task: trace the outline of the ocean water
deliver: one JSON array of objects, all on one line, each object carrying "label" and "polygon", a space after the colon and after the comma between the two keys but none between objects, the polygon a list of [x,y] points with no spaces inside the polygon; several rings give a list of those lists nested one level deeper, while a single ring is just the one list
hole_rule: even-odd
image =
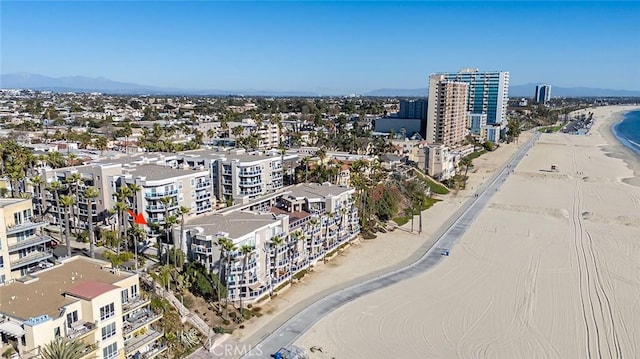
[{"label": "ocean water", "polygon": [[614,134],[623,145],[631,149],[640,155],[640,111],[633,111],[624,115],[622,120],[611,127]]}]

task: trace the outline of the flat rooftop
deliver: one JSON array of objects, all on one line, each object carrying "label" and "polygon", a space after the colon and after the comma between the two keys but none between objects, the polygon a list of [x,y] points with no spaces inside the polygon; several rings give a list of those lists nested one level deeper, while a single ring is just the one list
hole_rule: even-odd
[{"label": "flat rooftop", "polygon": [[15,282],[0,288],[0,312],[11,317],[24,320],[46,314],[53,318],[59,317],[61,307],[78,300],[65,297],[64,294],[75,287],[85,294],[92,295],[82,285],[87,282],[91,283],[100,282],[100,290],[135,274],[121,271],[119,276],[101,268],[106,266],[110,267],[110,263],[77,256],[48,270],[42,271],[34,275],[38,280],[26,283]]},{"label": "flat rooftop", "polygon": [[278,221],[275,214],[271,213],[260,213],[244,211],[238,211],[234,212],[229,212],[221,214],[216,214],[195,218],[184,225],[190,229],[197,227],[202,227],[204,235],[214,235],[219,232],[224,232],[229,233],[229,238],[234,239],[242,236],[253,231]]},{"label": "flat rooftop", "polygon": [[144,164],[128,169],[128,172],[135,176],[141,176],[145,177],[147,181],[153,181],[171,179],[177,177],[185,176],[201,172],[208,174],[208,170],[180,169],[175,169],[170,167],[159,165]]},{"label": "flat rooftop", "polygon": [[313,183],[304,183],[293,186],[287,188],[291,193],[292,196],[296,197],[305,197],[310,199],[317,198],[325,198],[329,196],[338,196],[346,192],[353,190],[353,188],[343,186],[339,186],[326,183],[325,184]]}]

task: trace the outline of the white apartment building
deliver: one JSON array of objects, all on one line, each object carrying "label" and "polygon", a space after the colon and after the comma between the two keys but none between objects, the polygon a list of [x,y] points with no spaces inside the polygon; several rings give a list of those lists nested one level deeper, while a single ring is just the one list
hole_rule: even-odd
[{"label": "white apartment building", "polygon": [[425,170],[428,175],[438,180],[443,180],[448,179],[454,176],[456,172],[456,166],[458,158],[448,147],[441,144],[429,144],[424,148],[425,152]]},{"label": "white apartment building", "polygon": [[151,359],[166,351],[167,347],[163,340],[164,333],[155,327],[155,323],[162,318],[162,313],[153,312],[150,308],[150,300],[141,294],[138,274],[110,269],[110,263],[77,256],[66,260],[62,264],[38,273],[27,280],[13,283],[2,288],[0,299],[0,351],[11,345],[21,358],[40,358],[43,346],[61,336],[81,341],[87,346],[81,358],[127,359],[142,358]]},{"label": "white apartment building", "polygon": [[[53,255],[51,247],[52,238],[43,233],[43,228],[49,224],[43,221],[34,221],[31,199],[4,199],[0,200],[0,285],[8,283],[53,265],[48,260],[52,259]],[[3,288],[0,291],[4,297]]]},{"label": "white apartment building", "polygon": [[175,215],[179,207],[184,206],[191,209],[190,215],[202,214],[212,210],[212,185],[209,172],[205,170],[180,169],[150,164],[143,164],[124,168],[124,173],[116,185],[119,186],[133,184],[139,185],[142,189],[135,194],[135,198],[131,197],[130,207],[137,209],[138,213],[143,213],[148,223],[164,224],[164,220],[166,212],[165,206],[160,200],[165,197],[171,198],[172,202],[167,207],[169,215]]},{"label": "white apartment building", "polygon": [[[185,236],[190,260],[201,263],[208,269],[218,273],[227,286],[230,301],[237,302],[242,299],[243,304],[255,302],[289,280],[297,273],[336,251],[337,247],[355,238],[360,231],[357,210],[353,203],[355,189],[327,184],[301,184],[286,188],[282,192],[254,200],[244,205],[239,205],[217,214],[193,219],[187,223]],[[221,251],[219,244],[221,237],[231,241],[235,247],[229,252]],[[251,248],[250,254],[243,254],[240,249],[245,245]]]}]

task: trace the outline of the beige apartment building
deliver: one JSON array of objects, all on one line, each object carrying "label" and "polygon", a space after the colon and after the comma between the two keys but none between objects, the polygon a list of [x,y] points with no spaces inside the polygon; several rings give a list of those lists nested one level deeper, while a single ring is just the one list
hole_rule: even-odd
[{"label": "beige apartment building", "polygon": [[[52,238],[43,233],[43,229],[48,223],[34,220],[33,216],[32,199],[6,199],[2,198],[0,202],[0,285],[8,283],[54,265],[49,261],[53,256],[51,246]],[[4,296],[4,289],[0,289],[0,293]]]},{"label": "beige apartment building", "polygon": [[468,132],[467,125],[468,117],[467,112],[468,90],[468,84],[461,82],[448,81],[444,75],[431,75],[429,83],[429,98],[427,112],[426,140],[430,143],[438,143],[450,147],[454,147],[461,144]]},{"label": "beige apartment building", "polygon": [[150,300],[141,294],[138,274],[111,269],[107,262],[76,256],[64,261],[59,265],[41,272],[23,281],[13,283],[2,288],[0,299],[0,318],[1,352],[12,346],[22,358],[39,358],[44,346],[60,336],[85,342],[86,346],[83,358],[125,359],[142,358],[151,359],[164,352],[168,348],[162,340],[164,333],[155,327],[163,315],[150,310]]}]

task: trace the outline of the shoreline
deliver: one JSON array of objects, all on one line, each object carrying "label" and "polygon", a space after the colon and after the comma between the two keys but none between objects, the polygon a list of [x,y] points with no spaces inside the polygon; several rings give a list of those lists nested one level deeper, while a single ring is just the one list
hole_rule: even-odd
[{"label": "shoreline", "polygon": [[[640,202],[640,186],[632,185],[638,162],[610,132],[610,127],[621,114],[630,111],[629,106],[586,109],[594,113],[594,125],[588,135],[544,134],[497,192],[458,242],[450,256],[426,273],[372,293],[344,305],[319,320],[293,344],[304,348],[323,347],[323,352],[310,354],[311,359],[390,357],[480,357],[503,358],[526,357],[578,358],[593,357],[637,357],[640,316],[633,305],[640,296],[640,278],[638,271],[640,220],[637,207]],[[552,162],[559,167],[555,172],[547,170]]]},{"label": "shoreline", "polygon": [[[606,155],[610,157],[622,160],[633,172],[633,176],[621,179],[623,182],[633,186],[640,187],[640,154],[635,152],[634,150],[624,145],[624,144],[615,133],[614,127],[625,119],[623,118],[627,113],[640,110],[640,106],[614,106],[618,109],[607,116],[601,121],[596,117],[596,123],[601,122],[597,129],[598,132],[603,138],[607,142],[607,146],[602,148]],[[586,109],[582,111],[588,111],[596,109],[598,107]]]},{"label": "shoreline", "polygon": [[[309,275],[270,301],[261,304],[263,317],[253,319],[242,329],[222,341],[227,344],[232,343],[254,345],[274,329],[287,320],[302,308],[327,295],[357,283],[367,277],[372,276],[410,260],[422,248],[437,238],[437,232],[474,194],[477,189],[483,186],[492,178],[493,174],[500,170],[520,146],[515,143],[501,145],[498,150],[474,159],[475,169],[469,175],[467,189],[436,197],[442,200],[421,213],[424,225],[422,234],[408,232],[412,223],[409,222],[394,231],[386,233],[379,233],[377,238],[372,240],[357,239],[355,243],[327,263],[317,265]],[[528,131],[521,134],[519,142],[524,143],[532,136],[532,132]]]}]

